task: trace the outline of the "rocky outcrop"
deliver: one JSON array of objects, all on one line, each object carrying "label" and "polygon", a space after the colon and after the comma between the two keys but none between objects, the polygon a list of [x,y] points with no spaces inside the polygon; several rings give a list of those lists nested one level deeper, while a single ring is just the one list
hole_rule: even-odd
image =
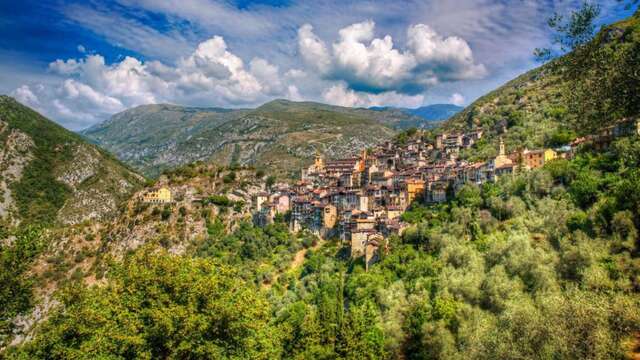
[{"label": "rocky outcrop", "polygon": [[[10,186],[13,183],[21,179],[24,167],[29,163],[33,157],[31,150],[34,145],[33,140],[27,135],[17,130],[8,128],[8,124],[0,119],[0,150],[0,220],[7,219],[14,208],[14,203]],[[16,219],[12,218],[10,222]]]}]

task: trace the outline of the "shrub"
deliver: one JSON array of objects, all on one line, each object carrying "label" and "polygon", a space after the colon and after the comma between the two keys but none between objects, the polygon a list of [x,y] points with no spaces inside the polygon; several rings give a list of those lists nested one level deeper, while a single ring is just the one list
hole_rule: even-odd
[{"label": "shrub", "polygon": [[233,170],[223,177],[223,183],[227,184],[232,183],[236,180],[236,174]]},{"label": "shrub", "polygon": [[164,221],[168,220],[170,217],[172,213],[172,210],[170,206],[169,205],[165,205],[161,213],[161,219]]}]

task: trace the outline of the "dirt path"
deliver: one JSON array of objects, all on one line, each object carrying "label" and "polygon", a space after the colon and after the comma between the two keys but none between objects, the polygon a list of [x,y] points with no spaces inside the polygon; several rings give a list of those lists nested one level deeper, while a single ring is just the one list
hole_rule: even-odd
[{"label": "dirt path", "polygon": [[280,276],[285,272],[297,269],[304,263],[305,257],[307,253],[310,249],[316,250],[322,246],[325,242],[325,240],[319,240],[316,245],[310,248],[304,248],[296,252],[292,261],[288,268],[288,269],[275,275],[273,279],[270,283],[264,283],[261,285],[265,288],[269,289],[273,284],[277,282]]},{"label": "dirt path", "polygon": [[296,253],[292,262],[289,267],[290,270],[295,269],[302,265],[304,261],[306,254],[309,251],[306,248],[301,250]]}]

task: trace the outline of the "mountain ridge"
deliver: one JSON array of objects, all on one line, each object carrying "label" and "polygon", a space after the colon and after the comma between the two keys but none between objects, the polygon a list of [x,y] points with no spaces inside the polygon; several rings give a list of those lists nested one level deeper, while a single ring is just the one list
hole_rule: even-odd
[{"label": "mountain ridge", "polygon": [[341,107],[311,102],[294,102],[286,100],[273,100],[254,109],[228,109],[224,111],[171,105],[144,105],[116,114],[106,121],[81,132],[82,136],[112,152],[126,163],[150,176],[156,176],[165,169],[172,168],[195,161],[214,161],[223,165],[237,164],[254,165],[259,164],[271,169],[279,176],[295,177],[299,174],[289,170],[310,162],[317,150],[329,157],[354,155],[363,149],[392,138],[395,134],[394,125],[413,118],[409,115],[392,111],[378,111]]}]

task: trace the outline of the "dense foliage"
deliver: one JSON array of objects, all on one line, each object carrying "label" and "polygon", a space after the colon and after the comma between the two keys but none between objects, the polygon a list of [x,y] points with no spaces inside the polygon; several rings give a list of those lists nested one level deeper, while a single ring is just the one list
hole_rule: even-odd
[{"label": "dense foliage", "polygon": [[62,307],[54,313],[36,338],[18,351],[9,351],[8,358],[40,358],[44,359],[101,358],[155,359],[160,358],[185,359],[207,359],[238,358],[271,359],[279,356],[278,340],[268,322],[270,317],[269,306],[263,295],[252,286],[239,279],[233,269],[208,260],[176,257],[145,247],[128,258],[123,264],[115,267],[109,276],[108,286],[87,288],[70,286],[61,295]]},{"label": "dense foliage", "polygon": [[227,233],[224,224],[217,218],[215,219],[207,219],[207,229],[208,237],[194,246],[193,252],[195,256],[211,258],[215,258],[227,264],[239,267],[239,275],[248,280],[252,280],[258,284],[265,283],[271,283],[278,272],[285,270],[289,265],[295,252],[312,245],[316,240],[314,235],[302,233],[293,235],[289,230],[287,225],[283,223],[270,224],[263,228],[257,227],[247,222],[241,222],[234,231]]},{"label": "dense foliage", "polygon": [[4,244],[0,243],[0,342],[9,334],[12,328],[12,324],[10,320],[15,316],[23,312],[32,306],[32,282],[23,275],[29,268],[34,258],[39,254],[43,247],[42,232],[40,229],[32,227],[25,227],[6,236],[12,235],[13,239],[12,243]]},{"label": "dense foliage", "polygon": [[640,199],[635,195],[640,184],[640,141],[624,139],[604,154],[586,152],[573,161],[559,160],[540,170],[524,173],[481,188],[469,185],[462,189],[451,203],[438,206],[417,205],[403,217],[414,224],[400,239],[392,240],[392,251],[367,273],[360,264],[352,264],[335,249],[310,256],[298,278],[283,279],[276,309],[280,326],[284,328],[283,348],[286,358],[450,358],[522,359],[527,358],[574,358],[597,359],[623,358],[629,349],[627,342],[640,328],[640,245],[638,235]]},{"label": "dense foliage", "polygon": [[594,40],[581,47],[559,62],[561,76],[568,81],[566,92],[570,111],[576,115],[576,125],[584,131],[593,131],[604,125],[625,117],[640,115],[640,101],[637,96],[640,89],[640,75],[638,71],[640,67],[640,10],[632,17],[622,22],[611,25],[600,32]]},{"label": "dense foliage", "polygon": [[[217,218],[207,220],[209,237],[194,247],[194,257],[177,257],[145,247],[109,272],[108,286],[83,289],[72,287],[64,291],[63,305],[45,324],[34,341],[8,354],[17,357],[53,358],[110,356],[121,358],[197,358],[376,359],[395,358],[418,359],[498,358],[503,359],[558,358],[611,359],[624,358],[633,335],[640,330],[640,243],[638,239],[640,199],[640,140],[623,138],[605,152],[584,151],[572,161],[556,160],[537,170],[502,178],[498,183],[464,186],[450,203],[438,205],[415,204],[403,217],[412,224],[401,237],[390,237],[390,250],[366,273],[361,261],[352,261],[340,241],[332,241],[317,250],[309,249],[302,267],[287,269],[292,254],[303,247],[305,234],[290,234],[281,222],[259,229],[245,222],[229,234]],[[279,269],[277,278],[261,278],[264,266]]]}]

